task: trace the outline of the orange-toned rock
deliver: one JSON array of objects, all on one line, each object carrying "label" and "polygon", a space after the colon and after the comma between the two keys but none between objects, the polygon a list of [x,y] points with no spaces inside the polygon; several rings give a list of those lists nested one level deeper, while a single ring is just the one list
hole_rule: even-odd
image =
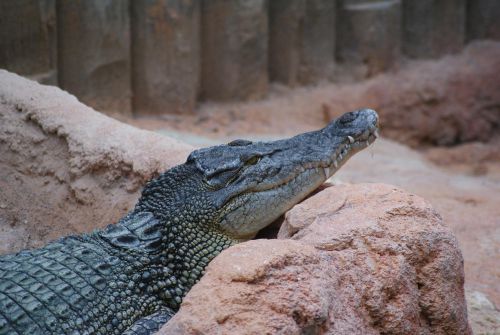
[{"label": "orange-toned rock", "polygon": [[463,288],[464,280],[462,256],[456,240],[439,216],[426,201],[392,186],[381,184],[361,184],[330,187],[296,206],[287,215],[277,240],[257,240],[241,244],[226,250],[209,265],[205,276],[187,295],[180,310],[159,334],[411,334],[470,334]]},{"label": "orange-toned rock", "polygon": [[173,139],[129,126],[105,116],[82,104],[73,96],[55,87],[44,86],[0,69],[0,253],[39,246],[55,238],[73,233],[80,233],[113,223],[134,206],[143,183],[154,175],[182,162],[193,148]]}]

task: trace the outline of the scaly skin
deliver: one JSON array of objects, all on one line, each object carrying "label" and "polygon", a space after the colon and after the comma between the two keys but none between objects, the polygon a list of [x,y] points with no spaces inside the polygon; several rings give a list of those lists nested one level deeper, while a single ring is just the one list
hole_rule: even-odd
[{"label": "scaly skin", "polygon": [[228,144],[194,151],[183,164],[169,170],[147,184],[134,210],[116,224],[89,234],[67,237],[51,243],[43,248],[0,257],[0,334],[151,334],[167,321],[178,309],[185,294],[201,277],[207,264],[224,249],[235,243],[248,239],[309,194],[329,177],[354,153],[369,145],[376,138],[377,116],[373,110],[362,110],[345,114],[319,131],[299,135],[286,140],[263,143],[238,140]]}]

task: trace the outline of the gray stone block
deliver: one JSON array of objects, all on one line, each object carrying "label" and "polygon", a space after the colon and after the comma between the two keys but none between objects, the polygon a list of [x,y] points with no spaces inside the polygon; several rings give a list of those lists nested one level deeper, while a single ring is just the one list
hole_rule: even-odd
[{"label": "gray stone block", "polygon": [[333,71],[335,48],[335,22],[336,2],[331,0],[271,0],[269,7],[270,26],[269,47],[269,71],[271,80],[281,82],[292,86],[298,83],[305,84],[313,83],[331,76]]},{"label": "gray stone block", "polygon": [[130,69],[130,35],[129,4],[128,0],[58,0],[57,4],[59,85],[63,88],[76,96],[85,103],[99,110],[129,114],[131,110]]},{"label": "gray stone block", "polygon": [[306,0],[271,0],[269,4],[269,74],[270,80],[283,83],[292,86],[298,84],[298,75],[300,63],[302,36],[305,12],[305,4]]},{"label": "gray stone block", "polygon": [[37,80],[43,83],[55,85],[57,81],[56,74],[57,39],[56,34],[55,0],[1,0],[0,5],[0,67]]},{"label": "gray stone block", "polygon": [[476,39],[489,39],[500,40],[500,0],[472,0],[467,2],[466,34],[468,41]]},{"label": "gray stone block", "polygon": [[132,70],[133,110],[136,115],[171,113],[188,113],[194,110],[198,93],[200,80],[200,40],[199,36],[200,22],[200,2],[196,0],[133,0],[131,4],[132,50],[133,65]]},{"label": "gray stone block", "polygon": [[351,67],[358,77],[368,77],[388,69],[397,64],[400,57],[401,41],[401,2],[397,0],[373,1],[345,0],[340,2],[337,29],[337,59],[345,66]]},{"label": "gray stone block", "polygon": [[299,82],[306,84],[314,83],[321,79],[329,78],[332,74],[335,54],[335,35],[336,13],[336,1],[332,0],[306,0],[306,9],[303,26],[303,36],[300,50],[301,52],[299,74]]},{"label": "gray stone block", "polygon": [[209,0],[202,2],[202,24],[201,28],[202,34],[202,98],[206,100],[215,100],[222,101],[259,99],[266,95],[268,86],[267,62],[268,56],[268,17],[266,0]]},{"label": "gray stone block", "polygon": [[403,50],[404,54],[413,58],[435,58],[446,54],[458,52],[463,48],[465,37],[465,0],[403,0]]}]

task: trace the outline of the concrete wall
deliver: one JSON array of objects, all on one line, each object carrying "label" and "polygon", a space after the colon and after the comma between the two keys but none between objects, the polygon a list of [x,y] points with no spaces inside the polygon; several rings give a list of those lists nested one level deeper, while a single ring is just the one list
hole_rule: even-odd
[{"label": "concrete wall", "polygon": [[202,78],[201,97],[205,100],[214,100],[218,101],[258,99],[264,97],[267,91],[268,83],[267,66],[268,32],[267,0],[261,0],[210,0],[202,2],[202,50]]},{"label": "concrete wall", "polygon": [[459,51],[463,48],[465,40],[465,0],[421,0],[417,1],[403,1],[403,18],[404,22],[403,31],[403,50],[406,55],[413,58],[435,58],[450,53],[454,53]]},{"label": "concrete wall", "polygon": [[145,115],[150,115],[166,113],[189,113],[193,111],[196,103],[200,81],[200,2],[196,0],[132,0],[131,4],[132,52],[132,69],[133,109],[136,114]]},{"label": "concrete wall", "polygon": [[500,40],[500,1],[496,0],[467,0],[467,17],[466,21],[467,35],[467,40],[482,39],[489,39]]},{"label": "concrete wall", "polygon": [[0,5],[0,67],[32,78],[47,84],[57,84],[56,68],[57,58],[56,19],[55,8],[55,0],[1,0]]},{"label": "concrete wall", "polygon": [[369,77],[389,69],[397,64],[401,55],[401,31],[402,27],[401,14],[401,0],[373,0],[369,1],[351,0],[341,0],[339,10],[339,23],[337,27],[338,41],[338,49],[337,53],[338,61],[350,67],[362,77]]},{"label": "concrete wall", "polygon": [[234,101],[258,99],[266,96],[270,81],[292,86],[317,83],[323,80],[341,81],[347,77],[363,79],[397,67],[402,57],[422,59],[433,58],[460,51],[466,42],[476,39],[500,39],[500,1],[494,0],[186,0],[1,0],[0,5],[0,67],[49,84],[57,84],[96,109],[123,114],[152,115],[193,112],[198,101]]},{"label": "concrete wall", "polygon": [[131,110],[130,97],[131,97],[130,80],[130,33],[129,4],[127,0],[57,0],[58,52],[58,71],[59,85],[64,89],[74,94],[83,102],[99,110],[108,111],[117,111],[123,114],[129,114]]}]

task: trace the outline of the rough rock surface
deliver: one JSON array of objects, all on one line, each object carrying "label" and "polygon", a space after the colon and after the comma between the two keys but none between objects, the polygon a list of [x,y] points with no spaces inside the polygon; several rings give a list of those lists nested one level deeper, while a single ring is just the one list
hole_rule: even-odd
[{"label": "rough rock surface", "polygon": [[257,240],[241,244],[226,250],[209,265],[205,276],[187,295],[179,312],[160,332],[160,334],[423,334],[470,334],[463,288],[464,280],[462,256],[457,241],[430,205],[421,198],[384,184],[359,184],[330,187],[305,201],[288,212],[279,234],[280,240]]},{"label": "rough rock surface", "polygon": [[0,70],[0,253],[41,245],[52,239],[65,235],[87,231],[115,222],[136,203],[142,184],[154,175],[183,161],[192,148],[175,140],[123,124],[101,114],[82,104],[73,96],[55,87],[43,86],[6,71]]}]

